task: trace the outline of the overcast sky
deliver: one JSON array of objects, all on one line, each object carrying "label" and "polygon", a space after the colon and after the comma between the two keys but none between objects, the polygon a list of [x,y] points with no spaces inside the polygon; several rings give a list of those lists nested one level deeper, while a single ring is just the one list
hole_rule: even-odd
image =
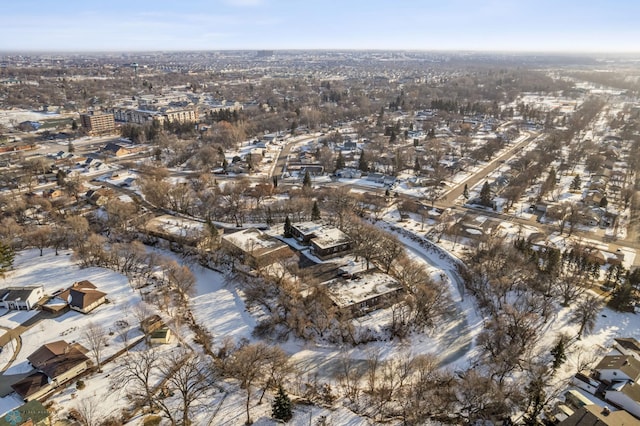
[{"label": "overcast sky", "polygon": [[574,52],[640,52],[640,0],[634,0],[281,0],[111,0],[105,1],[77,0],[4,0],[0,10],[0,50],[96,51],[260,49],[401,49],[424,50],[490,50]]}]

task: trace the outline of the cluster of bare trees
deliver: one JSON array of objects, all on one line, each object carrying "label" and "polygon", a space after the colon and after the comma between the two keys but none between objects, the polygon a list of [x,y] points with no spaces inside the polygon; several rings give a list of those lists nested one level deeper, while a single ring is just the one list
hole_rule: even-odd
[{"label": "cluster of bare trees", "polygon": [[119,388],[124,383],[129,398],[134,404],[135,408],[150,412],[159,412],[174,425],[186,425],[193,424],[193,414],[199,406],[212,407],[211,402],[219,398],[225,399],[222,392],[229,392],[222,380],[227,379],[235,382],[245,393],[246,424],[252,424],[251,409],[252,401],[256,404],[261,404],[267,391],[276,389],[280,386],[287,386],[287,380],[294,371],[287,354],[279,347],[261,343],[236,342],[227,338],[212,356],[204,355],[182,348],[161,354],[154,348],[131,352],[122,357],[121,368],[113,381]]},{"label": "cluster of bare trees", "polygon": [[[577,338],[593,330],[603,302],[601,297],[588,291],[593,281],[592,269],[586,253],[575,250],[563,252],[552,248],[535,250],[524,240],[518,240],[513,244],[507,243],[501,238],[492,236],[478,246],[466,259],[466,267],[462,272],[465,277],[466,287],[476,298],[486,318],[484,328],[476,341],[481,351],[477,360],[476,372],[483,377],[490,389],[495,389],[506,396],[507,407],[515,408],[517,400],[525,400],[527,404],[525,412],[529,419],[534,419],[547,403],[555,365],[551,368],[549,348],[541,348],[540,341],[543,331],[554,317],[559,305],[572,307],[570,321],[578,326]],[[526,395],[510,400],[509,395],[523,391],[527,391]],[[565,344],[569,344],[572,339],[566,339]]]}]

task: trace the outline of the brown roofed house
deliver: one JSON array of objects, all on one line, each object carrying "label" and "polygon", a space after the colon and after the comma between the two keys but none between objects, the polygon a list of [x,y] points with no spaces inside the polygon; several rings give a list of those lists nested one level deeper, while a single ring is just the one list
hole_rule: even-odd
[{"label": "brown roofed house", "polygon": [[47,375],[41,372],[35,372],[19,381],[11,386],[16,393],[26,402],[40,398],[49,392],[52,388]]},{"label": "brown roofed house", "polygon": [[588,405],[581,408],[568,418],[558,424],[561,426],[629,426],[637,424],[638,420],[627,412],[622,410],[618,411],[611,411],[605,407],[603,407],[596,405]]},{"label": "brown roofed house", "polygon": [[83,280],[75,283],[68,289],[61,293],[58,297],[68,302],[71,309],[87,314],[98,306],[106,301],[106,293],[99,291],[94,284],[87,280]]},{"label": "brown roofed house", "polygon": [[81,345],[77,343],[70,344],[65,341],[61,340],[48,343],[42,346],[27,358],[33,367],[47,375],[53,381],[55,385],[63,383],[73,378],[88,367],[89,359],[85,354],[89,351]]}]

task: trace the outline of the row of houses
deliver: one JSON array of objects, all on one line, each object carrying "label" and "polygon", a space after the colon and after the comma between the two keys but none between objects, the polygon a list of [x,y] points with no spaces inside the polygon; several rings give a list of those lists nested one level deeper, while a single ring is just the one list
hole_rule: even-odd
[{"label": "row of houses", "polygon": [[[561,422],[561,426],[584,424],[616,425],[625,424],[640,424],[640,342],[632,338],[616,338],[610,351],[591,371],[582,371],[573,376],[571,380],[572,385],[588,394],[605,401],[611,406],[599,406],[589,407],[585,399],[580,397],[567,399],[569,405],[573,405],[573,410],[563,410],[569,415],[567,419]],[[590,418],[596,418],[601,423],[584,423]],[[621,419],[626,419],[626,422],[619,423]],[[578,402],[584,399],[585,403]]]},{"label": "row of houses", "polygon": [[31,310],[40,307],[44,309],[54,310],[50,307],[55,305],[68,307],[84,314],[88,313],[106,301],[107,294],[97,289],[95,285],[88,281],[84,280],[73,284],[73,285],[55,294],[50,298],[45,295],[43,286],[8,287],[0,290],[0,308],[11,310]]}]

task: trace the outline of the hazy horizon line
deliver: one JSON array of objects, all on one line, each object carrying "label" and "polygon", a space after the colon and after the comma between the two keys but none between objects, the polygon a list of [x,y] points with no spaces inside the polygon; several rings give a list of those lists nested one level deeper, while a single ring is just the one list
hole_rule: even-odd
[{"label": "hazy horizon line", "polygon": [[427,53],[482,53],[505,54],[535,54],[580,56],[585,55],[602,55],[606,56],[627,55],[640,55],[640,50],[618,51],[578,50],[512,49],[481,49],[447,48],[443,49],[427,48],[423,49],[415,48],[339,48],[335,47],[319,48],[252,48],[240,47],[238,48],[194,49],[185,48],[181,49],[103,49],[49,49],[45,48],[31,49],[0,49],[0,53],[55,53],[60,54],[83,53],[165,53],[198,52],[255,52],[262,51],[285,52],[404,52]]}]

